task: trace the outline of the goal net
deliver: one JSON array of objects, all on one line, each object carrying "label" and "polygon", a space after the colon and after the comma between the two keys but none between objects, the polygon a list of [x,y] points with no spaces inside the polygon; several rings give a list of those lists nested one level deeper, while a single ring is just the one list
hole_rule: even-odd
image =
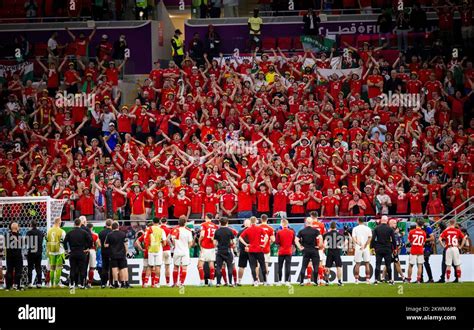
[{"label": "goal net", "polygon": [[47,229],[51,227],[52,223],[56,217],[61,217],[65,200],[54,199],[47,196],[40,197],[0,197],[0,231],[3,235],[13,221],[19,224],[21,234],[25,234],[29,229],[32,220],[36,220],[38,228],[46,233]]}]

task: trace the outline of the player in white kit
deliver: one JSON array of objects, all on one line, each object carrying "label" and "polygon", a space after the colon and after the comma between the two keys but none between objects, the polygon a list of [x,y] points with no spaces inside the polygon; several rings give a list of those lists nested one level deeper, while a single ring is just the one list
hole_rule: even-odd
[{"label": "player in white kit", "polygon": [[352,231],[352,237],[354,244],[354,260],[356,264],[354,269],[355,273],[355,280],[357,285],[359,282],[359,272],[362,261],[365,266],[366,279],[366,283],[370,285],[370,244],[372,236],[372,230],[364,223],[364,218],[360,217],[358,220],[358,226],[354,227]]},{"label": "player in white kit", "polygon": [[[173,274],[173,286],[178,286],[180,287],[184,285],[185,280],[187,273],[187,267],[190,263],[190,253],[189,249],[193,246],[193,238],[192,231],[186,227],[186,222],[187,220],[185,216],[180,216],[179,221],[179,226],[171,231],[171,236],[174,243],[174,252],[173,261],[174,265]],[[178,274],[179,276],[179,282],[178,279]]]}]

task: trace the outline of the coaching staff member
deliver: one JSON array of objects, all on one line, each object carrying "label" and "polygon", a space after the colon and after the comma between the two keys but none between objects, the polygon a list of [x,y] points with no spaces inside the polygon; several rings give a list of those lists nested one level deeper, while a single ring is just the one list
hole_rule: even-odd
[{"label": "coaching staff member", "polygon": [[28,242],[34,241],[36,243],[28,246],[27,256],[28,270],[28,282],[30,287],[34,286],[33,285],[32,280],[32,272],[34,268],[36,272],[36,287],[41,289],[42,279],[42,273],[41,264],[43,248],[43,244],[44,236],[43,232],[37,229],[37,221],[32,219],[31,224],[31,229],[25,234],[29,238]]},{"label": "coaching staff member", "polygon": [[[312,265],[319,265],[320,261],[318,249],[322,247],[323,242],[322,237],[319,230],[311,226],[313,221],[310,217],[305,219],[305,228],[298,232],[298,234],[295,240],[296,245],[301,252],[302,250],[303,256],[302,267],[300,271],[300,285],[304,285],[305,272],[310,261],[312,261]],[[313,267],[313,273],[312,278],[317,278],[317,267]]]},{"label": "coaching staff member", "polygon": [[[253,279],[254,281],[254,287],[259,285],[256,268],[258,263],[261,270],[266,270],[265,260],[263,250],[269,238],[263,228],[257,225],[257,218],[253,216],[250,219],[250,227],[243,232],[239,238],[239,240],[245,247],[245,251],[247,251],[249,256],[249,261]],[[262,278],[265,285],[268,285],[266,272],[262,271]],[[245,239],[248,239],[248,243],[247,243]]]},{"label": "coaching staff member", "polygon": [[93,246],[93,242],[91,229],[87,227],[87,218],[84,216],[80,216],[79,218],[81,221],[81,226],[80,228],[87,233],[90,237],[90,241],[91,243],[87,250],[86,255],[86,260],[84,264],[82,269],[83,277],[82,277],[84,282],[83,285],[87,287],[87,280],[88,270],[90,255],[89,250],[94,247]]},{"label": "coaching staff member", "polygon": [[112,227],[113,220],[107,219],[105,223],[105,227],[99,234],[99,238],[101,245],[101,249],[102,267],[100,277],[101,275],[101,288],[105,288],[109,279],[110,279],[110,284],[112,284],[112,280],[110,278],[110,250],[109,247],[105,247],[105,242],[107,237],[112,231],[111,227]]},{"label": "coaching staff member", "polygon": [[128,288],[130,287],[128,279],[128,267],[127,260],[126,256],[128,251],[128,240],[125,233],[119,230],[119,226],[118,222],[113,222],[112,227],[112,231],[107,237],[104,245],[110,249],[110,266],[112,269],[113,285],[115,289],[119,287],[118,281],[120,280],[122,288]]},{"label": "coaching staff member", "polygon": [[[245,245],[239,240],[238,241],[239,244],[238,249],[239,247],[239,251],[238,268],[239,266],[238,275],[238,279],[237,286],[241,286],[241,280],[243,276],[245,269],[247,266],[249,258],[248,253],[245,249]],[[243,223],[243,227],[237,236],[239,238],[245,230],[249,227],[250,227],[250,221],[249,219],[245,219]],[[248,240],[245,240],[246,243],[248,243]]]},{"label": "coaching staff member", "polygon": [[326,268],[326,272],[325,277],[326,285],[329,285],[329,271],[331,267],[335,264],[337,271],[336,271],[338,282],[338,286],[343,286],[342,281],[342,262],[341,257],[343,246],[344,248],[345,237],[337,231],[337,225],[334,220],[330,225],[330,230],[323,235],[323,240],[327,249]]},{"label": "coaching staff member", "polygon": [[80,288],[85,288],[84,283],[83,273],[84,265],[86,262],[86,254],[92,243],[92,239],[90,235],[85,231],[81,227],[81,219],[77,218],[74,222],[74,227],[71,231],[66,234],[64,242],[64,246],[67,251],[69,251],[70,275],[70,288],[77,286]]},{"label": "coaching staff member", "polygon": [[291,269],[291,264],[292,252],[295,239],[295,234],[293,230],[288,227],[288,220],[284,218],[281,221],[282,228],[276,233],[276,238],[275,243],[279,246],[278,253],[278,270],[279,282],[276,284],[279,286],[283,280],[283,266],[285,269],[285,279],[286,285],[290,285]]},{"label": "coaching staff member", "polygon": [[379,283],[380,279],[380,272],[382,260],[384,260],[386,269],[390,284],[393,285],[391,265],[392,251],[396,249],[396,239],[394,231],[388,224],[388,216],[382,216],[381,220],[379,225],[374,229],[371,242],[371,248],[375,249],[376,256],[375,279],[374,285]]},{"label": "coaching staff member", "polygon": [[232,230],[228,226],[228,218],[223,216],[220,220],[220,227],[215,231],[214,240],[214,245],[217,246],[216,261],[216,270],[217,282],[216,286],[219,287],[221,282],[222,273],[221,272],[223,262],[225,262],[227,267],[227,272],[229,279],[229,286],[236,286],[232,284],[233,257],[233,254],[231,246],[235,236]]},{"label": "coaching staff member", "polygon": [[5,250],[6,254],[6,265],[7,269],[6,276],[6,290],[8,290],[15,286],[16,290],[24,290],[21,286],[21,278],[23,265],[23,261],[21,239],[19,232],[19,228],[18,223],[12,222],[10,226],[10,231],[7,235],[5,240],[6,248]]}]

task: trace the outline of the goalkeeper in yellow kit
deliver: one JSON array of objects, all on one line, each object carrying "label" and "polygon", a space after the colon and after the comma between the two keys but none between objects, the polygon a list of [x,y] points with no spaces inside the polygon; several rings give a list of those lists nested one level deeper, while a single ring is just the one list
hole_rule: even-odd
[{"label": "goalkeeper in yellow kit", "polygon": [[65,231],[61,227],[61,218],[57,216],[54,220],[53,227],[49,229],[47,233],[46,240],[47,255],[50,267],[50,276],[51,286],[55,287],[59,284],[60,280],[61,273],[65,258],[64,252],[65,252],[63,243],[66,235]]}]

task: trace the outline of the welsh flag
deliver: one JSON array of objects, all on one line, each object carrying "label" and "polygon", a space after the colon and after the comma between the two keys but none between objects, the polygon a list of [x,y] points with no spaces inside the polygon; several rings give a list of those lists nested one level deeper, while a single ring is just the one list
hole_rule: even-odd
[{"label": "welsh flag", "polygon": [[329,52],[333,47],[335,43],[335,41],[331,39],[322,37],[323,36],[316,36],[304,35],[302,36],[301,37],[301,42],[303,45],[305,49],[309,49],[313,52]]},{"label": "welsh flag", "polygon": [[5,81],[9,81],[15,73],[20,75],[21,78],[24,83],[28,80],[33,80],[33,62],[24,61],[26,62],[14,64],[8,65],[10,64],[0,64],[0,82],[4,83]]}]

